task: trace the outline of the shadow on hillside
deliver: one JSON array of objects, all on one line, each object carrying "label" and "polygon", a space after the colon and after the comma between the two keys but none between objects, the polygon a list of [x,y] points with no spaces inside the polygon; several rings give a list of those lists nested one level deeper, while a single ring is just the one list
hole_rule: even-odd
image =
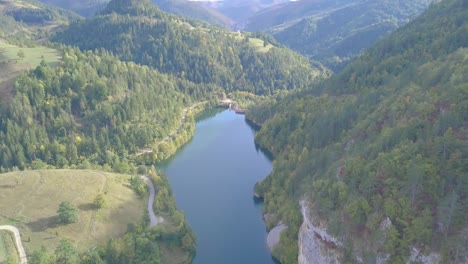
[{"label": "shadow on hillside", "polygon": [[95,210],[96,208],[94,204],[92,203],[83,203],[85,204],[80,204],[78,207],[78,209],[84,211],[88,211]]},{"label": "shadow on hillside", "polygon": [[28,227],[34,232],[41,232],[49,228],[54,228],[58,226],[59,226],[58,216],[50,216],[52,217],[47,217],[38,219],[27,224]]},{"label": "shadow on hillside", "polygon": [[0,189],[12,189],[16,188],[16,185],[0,185]]}]

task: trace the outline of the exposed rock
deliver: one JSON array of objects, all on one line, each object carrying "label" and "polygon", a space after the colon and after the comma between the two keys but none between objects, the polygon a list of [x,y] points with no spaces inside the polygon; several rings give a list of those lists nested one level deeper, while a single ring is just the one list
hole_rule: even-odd
[{"label": "exposed rock", "polygon": [[428,255],[423,254],[418,248],[413,247],[411,251],[411,255],[408,261],[407,260],[407,264],[415,263],[428,264],[438,264],[442,263],[442,259],[440,255],[434,252],[432,252]]},{"label": "exposed rock", "polygon": [[279,225],[278,225],[272,229],[270,231],[267,236],[267,244],[271,251],[272,249],[273,251],[274,246],[279,243],[280,239],[280,235],[282,231],[288,228],[287,226],[280,222]]},{"label": "exposed rock", "polygon": [[380,230],[385,231],[386,231],[392,226],[392,222],[390,218],[388,217],[386,217],[382,222],[380,225]]},{"label": "exposed rock", "polygon": [[[386,240],[388,231],[392,225],[392,220],[388,217],[386,217],[380,224],[379,228],[379,232],[383,234],[380,240],[376,241],[376,242],[379,247],[383,247]],[[391,255],[387,253],[381,252],[377,254],[376,259],[376,264],[386,264],[390,258]]]},{"label": "exposed rock", "polygon": [[309,209],[306,201],[301,199],[300,203],[303,220],[299,233],[299,249],[298,264],[339,264],[340,252],[338,248],[342,246],[342,243],[337,239],[327,233],[326,229],[319,226],[314,225],[309,215]]}]

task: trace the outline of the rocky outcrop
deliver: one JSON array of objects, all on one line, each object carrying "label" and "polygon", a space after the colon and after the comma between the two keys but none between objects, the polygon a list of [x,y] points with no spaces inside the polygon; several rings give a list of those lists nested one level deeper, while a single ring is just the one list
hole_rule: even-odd
[{"label": "rocky outcrop", "polygon": [[[299,249],[298,264],[340,264],[341,250],[343,245],[339,240],[328,233],[324,227],[319,224],[313,224],[318,222],[311,219],[310,209],[306,200],[301,200],[300,203],[301,211],[303,218],[303,222],[299,231]],[[439,253],[432,252],[425,254],[416,247],[411,247],[411,254],[406,264],[416,263],[429,264],[442,264],[442,258]],[[384,236],[382,244],[386,238],[386,232],[392,225],[391,219],[387,217],[382,222],[380,225],[379,230]],[[376,256],[375,264],[389,264],[390,254],[381,253]],[[358,255],[354,255],[356,263],[364,263],[361,255],[355,252]]]},{"label": "rocky outcrop", "polygon": [[411,251],[411,255],[408,261],[407,260],[407,264],[413,263],[430,264],[440,264],[442,263],[442,259],[440,255],[434,252],[432,252],[428,255],[423,254],[418,248],[413,247]]},{"label": "rocky outcrop", "polygon": [[303,222],[299,231],[299,249],[298,264],[339,264],[340,253],[339,248],[341,245],[340,241],[327,233],[326,229],[314,224],[310,217],[308,203],[304,200],[300,201],[301,210],[303,218]]}]

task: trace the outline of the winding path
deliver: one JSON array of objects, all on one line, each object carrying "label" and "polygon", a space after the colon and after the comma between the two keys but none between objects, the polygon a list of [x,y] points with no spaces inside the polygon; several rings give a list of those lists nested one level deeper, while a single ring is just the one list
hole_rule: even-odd
[{"label": "winding path", "polygon": [[20,235],[20,233],[17,227],[8,225],[1,225],[0,228],[0,230],[6,230],[11,232],[14,234],[16,247],[20,258],[20,263],[22,264],[26,264],[28,263],[24,247],[23,246]]},{"label": "winding path", "polygon": [[157,225],[163,222],[165,220],[161,217],[156,215],[154,211],[153,206],[155,198],[155,189],[153,184],[151,180],[146,176],[141,176],[146,182],[149,187],[150,193],[148,203],[148,210],[150,221],[150,227],[156,226]]}]

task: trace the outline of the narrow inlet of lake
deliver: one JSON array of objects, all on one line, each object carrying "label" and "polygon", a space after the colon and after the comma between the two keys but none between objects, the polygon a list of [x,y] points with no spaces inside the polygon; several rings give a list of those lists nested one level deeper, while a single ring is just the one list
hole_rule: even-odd
[{"label": "narrow inlet of lake", "polygon": [[185,212],[187,221],[194,231],[197,238],[197,254],[193,263],[198,264],[271,264],[275,263],[266,244],[266,227],[262,217],[261,205],[254,202],[253,197],[253,189],[256,182],[266,177],[272,169],[272,162],[262,151],[256,148],[254,141],[254,129],[247,124],[243,115],[238,115],[231,111],[213,112],[209,114],[205,113],[204,118],[197,122],[195,134],[191,142],[185,146],[171,159],[167,161],[163,168],[170,181],[178,208]]}]

